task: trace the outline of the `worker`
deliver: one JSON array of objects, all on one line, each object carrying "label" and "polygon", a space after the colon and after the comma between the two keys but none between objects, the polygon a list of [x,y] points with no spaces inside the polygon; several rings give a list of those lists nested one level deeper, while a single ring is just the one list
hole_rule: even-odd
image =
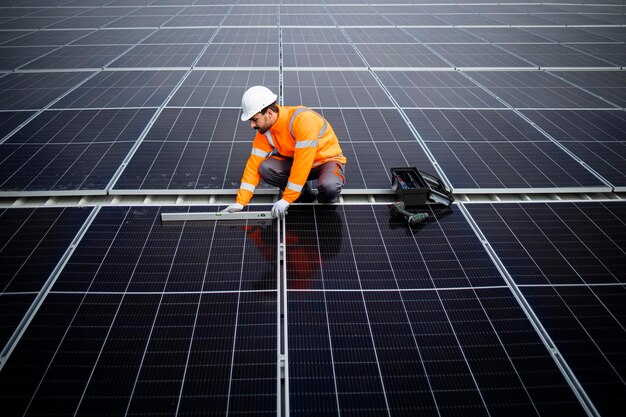
[{"label": "worker", "polygon": [[[294,202],[313,202],[316,197],[319,203],[332,203],[336,202],[344,184],[344,166],[346,161],[332,127],[321,115],[303,106],[282,106],[277,104],[277,95],[264,86],[255,86],[248,89],[242,97],[242,121],[249,121],[250,127],[256,130],[251,152],[244,170],[235,203],[228,206],[223,212],[234,212],[241,211],[251,199],[260,179],[282,191],[282,197],[273,206],[271,212],[273,217],[284,218],[288,207]],[[310,180],[317,180],[317,197],[306,183]]]}]

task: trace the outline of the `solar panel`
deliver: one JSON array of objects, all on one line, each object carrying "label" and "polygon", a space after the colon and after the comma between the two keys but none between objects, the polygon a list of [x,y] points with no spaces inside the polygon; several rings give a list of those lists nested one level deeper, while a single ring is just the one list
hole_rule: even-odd
[{"label": "solar panel", "polygon": [[554,44],[507,44],[500,47],[542,68],[548,67],[553,68],[576,67],[574,68],[587,67],[597,67],[604,68],[614,66],[608,62],[577,51],[577,50],[564,45]]},{"label": "solar panel", "polygon": [[625,344],[623,307],[615,303],[622,303],[625,295],[623,286],[594,286],[590,287],[572,286],[533,287],[521,289],[531,306],[546,325],[547,330],[594,402],[599,412],[607,416],[618,416],[622,411],[622,399],[626,391],[622,361]]},{"label": "solar panel", "polygon": [[389,19],[385,18],[385,16],[380,15],[362,14],[337,15],[337,14],[333,16],[334,21],[341,27],[358,26],[392,26],[396,24]]},{"label": "solar panel", "polygon": [[118,17],[106,16],[98,16],[86,17],[79,16],[60,20],[56,23],[52,24],[46,26],[47,29],[97,29],[102,27],[116,20]]},{"label": "solar panel", "polygon": [[103,27],[110,28],[157,28],[169,22],[172,17],[170,14],[165,16],[124,16],[114,20],[114,21],[108,23]]},{"label": "solar panel", "polygon": [[566,13],[568,14],[557,14],[555,13],[545,17],[556,24],[563,25],[600,25],[607,24],[607,22],[599,18],[593,17],[589,15]]},{"label": "solar panel", "polygon": [[424,46],[419,44],[357,44],[356,47],[363,56],[370,67],[375,68],[415,68],[419,69],[434,68],[451,68],[447,63]]},{"label": "solar panel", "polygon": [[62,46],[73,42],[89,34],[91,31],[79,30],[61,30],[54,32],[54,36],[51,36],[50,31],[38,31],[21,37],[5,44],[7,46],[44,46],[53,45]]},{"label": "solar panel", "polygon": [[113,189],[120,190],[137,189],[166,190],[237,189],[240,183],[241,175],[250,152],[251,143],[254,133],[248,126],[239,120],[240,109],[165,109],[159,116],[115,185]]},{"label": "solar panel", "polygon": [[104,190],[155,111],[146,109],[145,110],[47,111],[43,113],[13,135],[0,146],[3,157],[0,163],[0,189],[8,195],[25,191],[41,191],[70,192],[74,190],[92,191]]},{"label": "solar panel", "polygon": [[441,14],[435,16],[444,22],[444,24],[459,26],[464,27],[474,26],[497,25],[501,25],[502,23],[495,19],[495,15],[491,17],[487,15],[473,14]]},{"label": "solar panel", "polygon": [[554,76],[550,72],[538,71],[500,71],[486,72],[480,71],[467,73],[471,78],[485,87],[514,108],[602,108],[611,107],[609,103],[590,94]]},{"label": "solar panel", "polygon": [[626,34],[621,27],[584,27],[583,30],[588,33],[609,38],[613,40],[618,41],[626,42]]},{"label": "solar panel", "polygon": [[444,26],[448,23],[442,18],[443,15],[434,15],[418,14],[406,15],[386,14],[382,16],[384,17],[393,25],[407,27],[432,26]]},{"label": "solar panel", "polygon": [[152,33],[154,33],[154,29],[101,29],[75,41],[73,45],[133,45],[142,40]]},{"label": "solar panel", "polygon": [[626,114],[622,111],[529,111],[524,114],[582,160],[616,187],[626,187],[626,175],[623,169],[626,158],[626,144],[623,139],[626,135]]},{"label": "solar panel", "polygon": [[54,104],[51,108],[96,108],[119,107],[160,107],[185,73],[182,71],[102,71]]},{"label": "solar panel", "polygon": [[221,27],[212,41],[214,43],[243,43],[247,44],[252,43],[278,43],[279,39],[279,32],[278,28],[261,27],[249,28]]},{"label": "solar panel", "polygon": [[350,44],[329,44],[314,43],[310,44],[283,44],[283,53],[284,67],[289,68],[342,68],[340,67],[352,68],[365,67],[365,65],[355,49]]},{"label": "solar panel", "polygon": [[441,108],[445,107],[456,108],[494,108],[503,107],[503,104],[458,72],[447,71],[433,72],[421,71],[417,72],[399,71],[392,71],[388,72],[376,71],[377,76],[399,105],[404,108],[410,107],[425,108],[432,107]]},{"label": "solar panel", "polygon": [[[159,207],[104,207],[100,212],[14,351],[0,375],[3,399],[11,398],[12,409],[30,413],[53,409],[62,412],[92,413],[104,409],[118,413],[156,413],[167,409],[187,416],[199,411],[204,415],[253,413],[257,415],[277,415],[277,325],[276,290],[270,287],[243,291],[256,283],[255,276],[265,281],[264,272],[274,273],[268,284],[276,284],[277,235],[275,223],[260,225],[242,223],[225,227],[215,223],[161,224]],[[206,269],[206,260],[216,257],[225,269],[232,262],[232,274]],[[201,269],[193,274],[195,281],[179,272],[193,260],[201,262]],[[231,291],[214,291],[219,278],[231,277]],[[262,254],[254,241],[260,232],[267,251]],[[164,266],[171,273],[159,276],[148,272]],[[116,263],[105,260],[115,253],[122,253],[118,248],[126,248]],[[189,289],[183,293],[176,289],[180,286]],[[258,268],[260,258],[266,270]],[[55,396],[49,396],[50,388],[55,390]],[[87,280],[80,287],[79,277]],[[143,292],[132,292],[138,285]],[[64,292],[68,286],[74,290]]]},{"label": "solar panel", "polygon": [[178,43],[183,44],[205,44],[209,42],[216,31],[216,28],[205,28],[191,29],[187,28],[185,29],[160,29],[141,41],[142,44],[174,44]]},{"label": "solar panel", "polygon": [[343,152],[347,159],[348,179],[344,188],[349,189],[389,189],[391,183],[390,178],[390,168],[401,166],[415,166],[427,172],[435,172],[428,158],[397,110],[389,109],[351,109],[325,110],[319,110],[332,126],[339,139]]},{"label": "solar panel", "polygon": [[487,42],[496,44],[505,43],[517,43],[521,42],[526,43],[546,42],[547,40],[543,37],[529,33],[527,30],[519,28],[487,27],[485,28],[464,28],[463,30],[472,35],[478,37]]},{"label": "solar panel", "polygon": [[[349,43],[348,39],[344,35],[341,29],[337,28],[317,28],[295,27],[288,27],[283,29],[282,30],[282,38],[284,43]],[[348,29],[346,33],[350,33]]]},{"label": "solar panel", "polygon": [[250,85],[265,85],[273,91],[279,91],[279,71],[247,71],[243,70],[233,71],[206,71],[194,70],[188,76],[169,102],[167,106],[202,107],[240,107],[242,94]]},{"label": "solar panel", "polygon": [[566,72],[555,72],[554,74],[592,93],[604,98],[621,107],[626,107],[626,73],[620,71],[600,72],[595,71],[591,72],[574,72],[568,71]]},{"label": "solar panel", "polygon": [[571,46],[574,50],[583,52],[597,58],[598,59],[610,63],[609,67],[614,66],[618,66],[623,69],[626,63],[626,48],[623,43],[612,43],[610,44],[601,44],[593,45],[594,47],[590,49],[590,45],[580,44],[573,45]]},{"label": "solar panel", "polygon": [[55,23],[65,20],[61,17],[22,17],[14,19],[10,20],[0,23],[0,29],[5,30],[12,30],[35,29],[41,29],[47,27],[53,27]]},{"label": "solar panel", "polygon": [[16,31],[1,31],[0,29],[0,44],[4,44],[14,39],[18,39],[18,38],[31,34],[36,32]]},{"label": "solar panel", "polygon": [[210,68],[249,68],[253,67],[262,68],[278,68],[279,64],[279,48],[277,44],[266,43],[246,44],[222,44],[210,44],[197,62],[197,67]]},{"label": "solar panel", "polygon": [[0,108],[5,109],[41,109],[73,87],[77,85],[91,74],[86,72],[70,72],[68,73],[20,73],[10,74],[0,79]]},{"label": "solar panel", "polygon": [[432,44],[428,46],[456,67],[463,68],[502,68],[506,69],[527,68],[534,68],[533,65],[505,51],[494,45],[486,44]]},{"label": "solar panel", "polygon": [[55,50],[39,59],[35,60],[27,65],[23,65],[22,69],[98,69],[107,65],[128,49],[128,46],[109,46],[91,45],[89,46],[66,46]]},{"label": "solar panel", "polygon": [[[430,212],[433,217],[415,232],[407,230],[400,220],[390,219],[387,206],[343,206],[334,212],[328,207],[293,207],[287,219],[287,272],[297,272],[288,282],[287,300],[289,403],[292,415],[357,415],[365,410],[373,415],[409,414],[432,415],[453,415],[458,412],[503,414],[510,410],[549,415],[556,410],[579,416],[584,413],[550,356],[508,288],[496,285],[488,288],[472,287],[470,283],[502,282],[472,230],[457,210],[444,209]],[[467,256],[456,256],[459,247],[464,247]],[[429,289],[409,290],[416,283]],[[348,289],[331,291],[336,283]],[[482,360],[489,351],[489,364]]]},{"label": "solar panel", "polygon": [[0,273],[0,309],[4,314],[0,334],[0,346],[4,346],[17,327],[26,311],[69,247],[74,237],[90,213],[91,208],[64,208],[16,208],[0,209],[0,218],[1,238],[0,257],[3,267]]},{"label": "solar panel", "polygon": [[540,28],[526,28],[525,30],[554,42],[564,43],[583,42],[611,42],[611,39],[585,32],[582,28],[560,27],[542,27]]},{"label": "solar panel", "polygon": [[334,22],[330,16],[326,15],[293,14],[288,15],[280,15],[280,27],[292,27],[315,26],[327,26],[334,27],[336,26]]},{"label": "solar panel", "polygon": [[387,95],[370,72],[364,71],[284,71],[283,76],[283,83],[284,101],[290,105],[304,104],[310,107],[394,107]]},{"label": "solar panel", "polygon": [[524,14],[512,13],[508,14],[504,13],[497,14],[491,15],[488,17],[502,24],[506,25],[527,26],[531,26],[550,25],[554,23],[549,19],[549,15],[544,15],[540,16],[531,14]]},{"label": "solar panel", "polygon": [[217,27],[222,21],[224,17],[217,15],[200,15],[198,16],[174,16],[163,23],[162,27],[206,27],[208,26],[213,27]]},{"label": "solar panel", "polygon": [[486,189],[493,190],[522,189],[528,192],[540,192],[541,189],[603,187],[603,184],[580,164],[521,118],[516,117],[509,111],[481,110],[404,110],[456,191],[456,192]]},{"label": "solar panel", "polygon": [[54,47],[29,47],[25,48],[17,47],[0,47],[0,70],[13,70],[22,66],[54,50]]},{"label": "solar panel", "polygon": [[0,138],[3,138],[12,131],[18,127],[36,112],[22,111],[17,112],[0,112]]},{"label": "solar panel", "polygon": [[377,27],[379,28],[346,28],[344,31],[351,41],[358,44],[359,43],[415,43],[416,39],[408,33],[408,30],[397,28]]},{"label": "solar panel", "polygon": [[230,14],[225,17],[222,24],[224,26],[278,26],[278,16],[275,14],[244,15],[236,15]]},{"label": "solar panel", "polygon": [[476,36],[469,34],[467,30],[459,28],[449,28],[408,28],[404,30],[408,33],[415,37],[419,42],[426,43],[485,43],[482,39]]},{"label": "solar panel", "polygon": [[519,284],[524,295],[602,415],[619,415],[626,387],[621,359],[624,349],[623,309],[619,300],[624,298],[624,239],[626,228],[624,221],[626,206],[621,202],[581,202],[583,203],[477,204],[466,205],[468,209],[515,281]]},{"label": "solar panel", "polygon": [[160,44],[158,45],[138,45],[131,49],[109,65],[112,68],[127,68],[138,67],[183,68],[190,67],[194,62],[202,50],[204,46],[196,44]]}]

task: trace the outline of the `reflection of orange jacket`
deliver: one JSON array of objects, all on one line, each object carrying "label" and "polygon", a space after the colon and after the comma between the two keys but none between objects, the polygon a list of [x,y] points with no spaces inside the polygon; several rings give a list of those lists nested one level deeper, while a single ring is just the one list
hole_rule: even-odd
[{"label": "reflection of orange jacket", "polygon": [[[295,232],[287,231],[285,244],[288,249],[286,256],[289,285],[289,289],[304,289],[308,288],[320,269],[320,256],[316,246],[308,245],[303,245],[299,236]],[[271,245],[268,246],[265,241],[264,230],[261,226],[245,226],[246,236],[251,239],[266,259],[270,261],[275,261],[277,256],[276,247]]]},{"label": "reflection of orange jacket", "polygon": [[309,175],[311,168],[333,160],[345,164],[346,160],[339,145],[337,137],[329,123],[320,115],[302,106],[278,106],[278,117],[274,125],[264,134],[257,132],[254,139],[252,151],[245,168],[236,200],[240,204],[245,205],[249,202],[260,179],[258,170],[261,163],[270,156],[277,154],[284,157],[293,158],[293,163],[287,186],[284,191],[282,198],[291,203],[297,199]]}]

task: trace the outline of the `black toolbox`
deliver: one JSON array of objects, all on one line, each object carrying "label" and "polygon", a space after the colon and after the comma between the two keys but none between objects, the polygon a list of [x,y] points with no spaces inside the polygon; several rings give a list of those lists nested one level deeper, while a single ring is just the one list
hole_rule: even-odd
[{"label": "black toolbox", "polygon": [[400,201],[404,202],[406,207],[408,208],[426,205],[428,201],[448,206],[450,206],[454,200],[452,195],[439,178],[424,172],[414,167],[400,167],[396,168],[391,168],[391,173],[392,181],[391,186]]}]

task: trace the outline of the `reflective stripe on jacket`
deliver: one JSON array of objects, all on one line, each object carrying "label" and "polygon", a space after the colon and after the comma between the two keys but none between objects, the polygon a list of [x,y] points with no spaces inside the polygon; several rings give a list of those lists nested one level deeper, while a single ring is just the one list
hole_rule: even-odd
[{"label": "reflective stripe on jacket", "polygon": [[294,159],[288,182],[282,198],[291,203],[297,199],[309,175],[311,168],[333,160],[345,164],[346,160],[339,145],[338,140],[331,125],[319,114],[303,106],[278,106],[278,117],[274,125],[264,134],[257,132],[254,139],[250,156],[245,167],[236,201],[245,206],[251,199],[254,191],[260,180],[259,167],[264,160],[275,155]]}]

